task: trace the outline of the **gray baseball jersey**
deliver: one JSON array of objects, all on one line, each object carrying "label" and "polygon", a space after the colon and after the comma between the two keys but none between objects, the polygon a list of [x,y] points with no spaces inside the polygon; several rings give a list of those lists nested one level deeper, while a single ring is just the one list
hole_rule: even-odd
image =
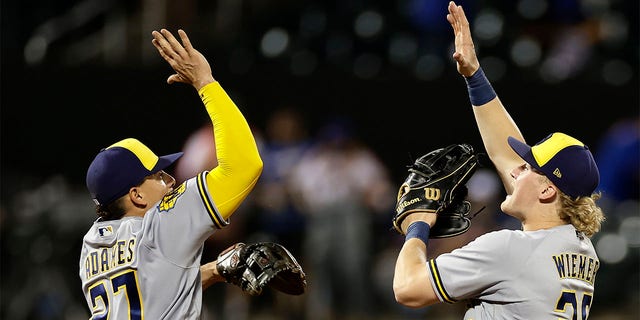
[{"label": "gray baseball jersey", "polygon": [[[92,306],[92,319],[200,319],[202,292],[199,267],[204,242],[215,230],[228,224],[217,211],[205,182],[204,172],[178,186],[143,217],[127,217],[117,220],[100,222],[96,221],[84,237],[79,264],[83,291],[89,306]],[[166,290],[166,288],[179,288],[179,290]]]},{"label": "gray baseball jersey", "polygon": [[525,319],[529,320],[542,319],[587,319],[593,298],[595,277],[599,266],[599,261],[590,239],[580,233],[571,225],[564,225],[544,230],[532,231],[503,230],[485,234],[463,247],[429,260],[431,282],[436,293],[441,301],[451,303],[466,301],[469,308],[465,315],[464,320],[501,319]]}]

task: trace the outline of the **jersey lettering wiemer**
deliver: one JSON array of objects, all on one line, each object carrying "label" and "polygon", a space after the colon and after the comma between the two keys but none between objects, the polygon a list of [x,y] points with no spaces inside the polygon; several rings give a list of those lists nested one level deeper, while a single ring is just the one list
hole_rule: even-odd
[{"label": "jersey lettering wiemer", "polygon": [[599,267],[599,261],[594,257],[576,253],[563,253],[552,257],[557,267],[558,275],[561,279],[568,278],[583,280],[593,285],[594,281],[595,275]]}]

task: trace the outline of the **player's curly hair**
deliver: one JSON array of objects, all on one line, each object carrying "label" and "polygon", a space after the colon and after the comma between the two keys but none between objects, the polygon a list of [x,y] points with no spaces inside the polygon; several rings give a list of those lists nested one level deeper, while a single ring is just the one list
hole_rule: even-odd
[{"label": "player's curly hair", "polygon": [[561,208],[559,211],[559,215],[562,220],[572,224],[577,230],[590,237],[599,231],[601,227],[601,224],[605,219],[602,209],[595,202],[601,197],[601,193],[595,193],[590,196],[586,196],[574,198],[561,192],[560,193],[560,202]]}]

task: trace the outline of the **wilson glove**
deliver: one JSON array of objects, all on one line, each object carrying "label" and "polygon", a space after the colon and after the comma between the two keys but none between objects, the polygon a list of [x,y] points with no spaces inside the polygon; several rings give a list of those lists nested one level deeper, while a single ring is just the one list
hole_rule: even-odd
[{"label": "wilson glove", "polygon": [[436,222],[432,227],[429,234],[429,238],[441,238],[450,237],[461,234],[467,231],[471,224],[469,214],[471,207],[470,203],[465,199],[467,194],[466,182],[468,181],[479,166],[478,156],[469,144],[453,144],[446,147],[432,151],[418,158],[408,169],[409,173],[403,184],[399,188],[393,221],[393,226],[400,234],[404,234],[400,226],[403,220],[409,215],[416,212],[430,212],[438,214]]}]

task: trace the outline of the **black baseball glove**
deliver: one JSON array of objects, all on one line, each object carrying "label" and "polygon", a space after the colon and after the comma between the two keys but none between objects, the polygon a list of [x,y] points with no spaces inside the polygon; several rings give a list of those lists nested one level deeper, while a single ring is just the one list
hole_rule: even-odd
[{"label": "black baseball glove", "polygon": [[454,144],[430,152],[417,159],[408,169],[409,174],[399,189],[393,222],[393,226],[400,234],[404,234],[401,228],[401,224],[405,217],[412,213],[419,212],[430,212],[437,213],[437,219],[429,234],[429,238],[442,238],[455,236],[466,232],[471,224],[469,214],[471,207],[470,203],[466,200],[467,190],[466,184],[480,164],[478,156],[469,144]]},{"label": "black baseball glove", "polygon": [[219,274],[229,283],[237,285],[245,292],[254,296],[260,295],[266,286],[290,295],[300,295],[304,293],[307,285],[306,276],[300,265],[290,252],[282,245],[270,242],[259,242],[251,244],[238,243],[228,248],[218,255],[216,267]]}]

